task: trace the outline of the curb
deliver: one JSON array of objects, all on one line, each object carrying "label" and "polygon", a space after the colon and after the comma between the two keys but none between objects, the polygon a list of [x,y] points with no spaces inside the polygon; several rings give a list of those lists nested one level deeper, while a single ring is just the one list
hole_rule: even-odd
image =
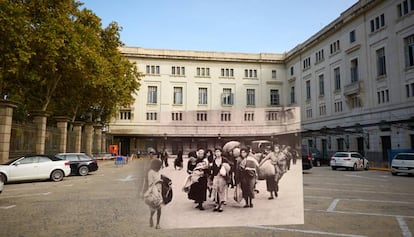
[{"label": "curb", "polygon": [[369,167],[369,170],[386,171],[389,172],[392,170],[389,168],[375,167]]}]

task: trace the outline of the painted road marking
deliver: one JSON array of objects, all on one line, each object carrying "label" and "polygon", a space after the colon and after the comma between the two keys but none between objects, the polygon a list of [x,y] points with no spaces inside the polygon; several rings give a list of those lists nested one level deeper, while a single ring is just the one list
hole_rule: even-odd
[{"label": "painted road marking", "polygon": [[389,181],[386,179],[380,178],[382,179],[367,177],[359,175],[344,175],[348,177],[353,177],[366,179],[380,181]]},{"label": "painted road marking", "polygon": [[352,237],[364,237],[366,236],[360,235],[347,234],[328,232],[323,231],[307,230],[298,229],[282,228],[277,227],[259,226],[248,226],[248,227],[261,229],[270,230],[282,231],[295,232],[307,234],[323,235],[332,236]]},{"label": "painted road marking", "polygon": [[[352,215],[361,215],[372,216],[389,217],[393,217],[414,218],[414,216],[402,215],[385,214],[379,213],[367,213],[361,212],[343,211],[339,211],[335,210],[330,212],[331,213],[347,214]],[[327,210],[313,209],[304,209],[305,211],[312,212],[328,212]]]},{"label": "painted road marking", "polygon": [[5,209],[3,210],[10,209],[16,207],[16,205],[13,205],[9,206],[1,206],[0,209]]},{"label": "painted road marking", "polygon": [[409,229],[403,217],[401,216],[397,216],[396,218],[398,222],[402,232],[403,237],[412,237],[412,234]]},{"label": "painted road marking", "polygon": [[[400,204],[413,204],[414,206],[414,202],[402,201],[398,201],[382,200],[378,200],[358,199],[340,198],[340,200],[349,201],[369,202],[387,203]],[[305,200],[306,198],[317,199],[334,199],[333,197],[327,196],[304,196]]]},{"label": "painted road marking", "polygon": [[311,190],[319,190],[330,191],[345,192],[349,192],[366,193],[371,193],[384,194],[401,195],[407,195],[414,196],[414,193],[407,193],[389,192],[384,192],[372,191],[354,190],[335,189],[319,188],[312,188],[304,187],[304,189]]},{"label": "painted road marking", "polygon": [[340,200],[341,199],[334,199],[333,201],[328,208],[327,211],[330,212],[334,211],[337,205]]},{"label": "painted road marking", "polygon": [[3,198],[16,198],[25,197],[40,196],[44,196],[49,195],[52,193],[50,192],[46,192],[44,193],[40,193],[28,194],[20,195],[8,196],[4,195],[4,196],[2,195]]},{"label": "painted road marking", "polygon": [[132,177],[135,177],[133,175],[128,175],[126,178],[122,179],[117,179],[120,181],[126,182],[135,180],[136,179]]}]

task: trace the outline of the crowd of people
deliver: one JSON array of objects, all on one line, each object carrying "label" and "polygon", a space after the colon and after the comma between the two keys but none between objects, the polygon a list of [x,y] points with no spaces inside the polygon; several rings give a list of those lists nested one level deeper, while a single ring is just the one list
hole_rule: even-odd
[{"label": "crowd of people", "polygon": [[[202,147],[188,153],[188,160],[186,171],[188,175],[182,190],[187,193],[188,199],[194,201],[198,210],[205,210],[204,203],[208,200],[214,201],[215,205],[213,211],[219,212],[223,212],[223,206],[228,200],[230,188],[234,191],[233,199],[239,203],[244,199],[244,208],[253,208],[253,201],[256,194],[261,192],[255,188],[258,180],[265,180],[267,192],[269,192],[269,200],[275,199],[278,195],[279,189],[279,182],[283,176],[290,168],[291,163],[295,164],[299,153],[289,146],[277,145],[267,145],[259,152],[254,153],[250,147],[233,147],[232,149],[223,151],[222,147],[218,147],[213,150],[207,150]],[[168,167],[168,155],[165,150],[159,159],[154,159],[147,177],[150,184],[158,188],[161,195],[161,187],[159,184],[161,180],[159,171],[164,167]],[[161,203],[157,202],[150,206],[151,211],[150,226],[153,226],[152,216],[157,212],[157,221],[156,228],[159,228],[159,221],[161,213]],[[174,161],[174,169],[179,170],[184,169],[183,164],[183,153],[180,151]],[[147,188],[147,194],[151,188]]]},{"label": "crowd of people", "polygon": [[228,199],[229,188],[234,190],[233,199],[239,203],[243,198],[245,202],[244,208],[252,208],[255,194],[259,192],[256,188],[257,180],[266,180],[266,186],[269,193],[269,200],[277,198],[279,189],[279,182],[283,176],[290,168],[291,163],[295,164],[299,154],[289,146],[283,146],[278,144],[273,146],[269,145],[265,147],[262,152],[253,153],[252,149],[248,147],[236,147],[229,151],[224,151],[219,147],[214,149],[214,151],[201,148],[191,152],[188,155],[187,171],[188,175],[183,190],[188,193],[188,198],[196,203],[199,210],[205,210],[203,203],[207,201],[207,197],[211,198],[216,203],[214,211],[223,212],[223,205]]}]

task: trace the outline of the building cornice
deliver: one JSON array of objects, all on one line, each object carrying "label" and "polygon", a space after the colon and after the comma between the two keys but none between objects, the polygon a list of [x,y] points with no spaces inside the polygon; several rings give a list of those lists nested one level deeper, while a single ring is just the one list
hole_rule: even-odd
[{"label": "building cornice", "polygon": [[154,49],[150,49],[138,47],[125,47],[120,48],[121,53],[125,56],[129,58],[139,58],[162,59],[177,60],[200,61],[209,61],[228,62],[232,62],[261,63],[276,63],[283,64],[285,56],[284,54],[260,53],[256,54],[250,53],[240,53],[218,52],[201,51],[179,50]]}]

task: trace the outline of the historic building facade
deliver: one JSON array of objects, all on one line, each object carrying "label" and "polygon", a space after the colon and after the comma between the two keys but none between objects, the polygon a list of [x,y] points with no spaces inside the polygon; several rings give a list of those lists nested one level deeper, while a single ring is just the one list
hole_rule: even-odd
[{"label": "historic building facade", "polygon": [[137,63],[138,67],[145,75],[133,106],[121,109],[118,115],[109,126],[109,132],[113,137],[111,142],[123,145],[125,153],[154,146],[158,149],[165,147],[173,152],[179,149],[189,150],[198,146],[210,147],[230,139],[246,139],[245,143],[259,139],[274,139],[278,134],[303,135],[301,143],[318,148],[326,157],[338,150],[358,150],[379,164],[388,160],[388,150],[393,149],[414,149],[414,1],[408,0],[399,1],[361,0],[342,13],[338,18],[303,43],[284,54],[254,54],[161,50],[126,47],[121,49],[125,56]]}]

